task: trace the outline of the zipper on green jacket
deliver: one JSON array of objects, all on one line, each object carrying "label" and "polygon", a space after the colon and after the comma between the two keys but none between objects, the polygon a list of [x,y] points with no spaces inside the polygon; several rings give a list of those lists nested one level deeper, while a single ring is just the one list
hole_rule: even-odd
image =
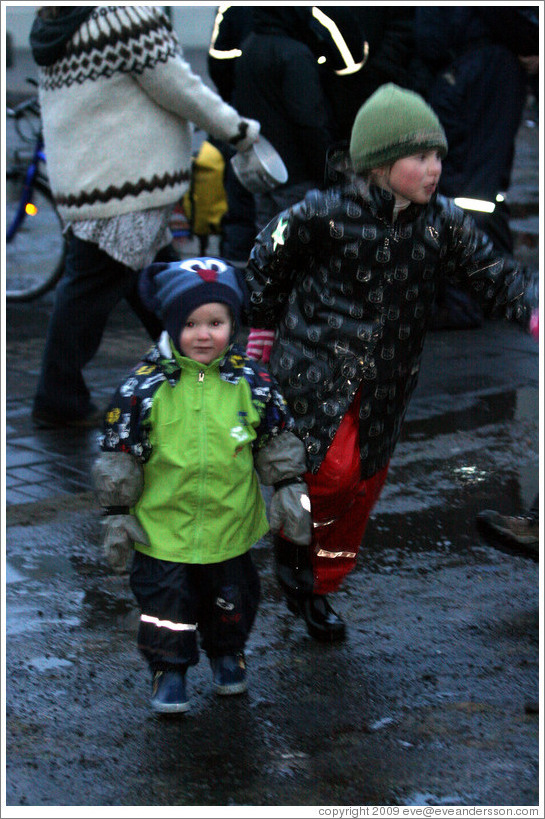
[{"label": "zipper on green jacket", "polygon": [[199,467],[200,479],[200,490],[199,494],[200,502],[200,507],[198,513],[198,525],[197,530],[199,534],[197,539],[196,546],[200,551],[201,547],[200,538],[203,530],[204,508],[206,494],[205,493],[206,457],[205,459],[206,449],[206,421],[204,418],[204,388],[205,374],[204,370],[199,370],[197,378],[198,384],[202,385],[201,390],[200,410],[202,411],[201,420],[200,451],[200,463]]}]

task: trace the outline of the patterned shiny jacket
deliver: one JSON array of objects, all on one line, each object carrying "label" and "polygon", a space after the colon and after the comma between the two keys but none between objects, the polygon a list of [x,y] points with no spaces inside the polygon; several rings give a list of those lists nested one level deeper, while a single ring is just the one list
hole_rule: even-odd
[{"label": "patterned shiny jacket", "polygon": [[311,470],[316,473],[341,421],[361,385],[360,448],[362,478],[370,477],[387,464],[397,441],[410,398],[417,384],[423,345],[436,291],[442,278],[467,289],[480,301],[487,317],[502,316],[528,326],[531,308],[537,305],[537,276],[517,266],[513,260],[498,258],[489,239],[476,228],[474,221],[451,201],[438,195],[427,205],[411,205],[394,219],[394,199],[389,193],[358,178],[323,192],[311,191],[302,202],[278,215],[258,236],[245,274],[251,293],[250,326],[277,330],[269,367],[295,416],[295,431],[305,443]]}]

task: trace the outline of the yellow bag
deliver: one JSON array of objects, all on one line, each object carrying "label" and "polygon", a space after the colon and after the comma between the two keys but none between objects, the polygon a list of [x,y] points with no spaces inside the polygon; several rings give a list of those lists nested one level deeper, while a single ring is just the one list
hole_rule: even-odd
[{"label": "yellow bag", "polygon": [[192,233],[198,237],[206,237],[212,234],[221,234],[221,221],[228,208],[223,179],[224,177],[225,161],[220,151],[209,142],[205,140],[202,144],[197,154],[192,160],[191,182],[188,190],[182,199],[183,207],[188,220]]}]

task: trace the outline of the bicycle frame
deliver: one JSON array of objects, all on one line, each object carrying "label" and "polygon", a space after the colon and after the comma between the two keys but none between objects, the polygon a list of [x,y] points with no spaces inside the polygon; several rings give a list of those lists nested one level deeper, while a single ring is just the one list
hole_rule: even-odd
[{"label": "bicycle frame", "polygon": [[40,162],[46,162],[43,137],[40,132],[37,137],[32,159],[27,169],[25,176],[25,180],[21,196],[14,219],[7,230],[6,240],[8,243],[12,240],[23,223],[28,214],[27,207],[31,203],[34,186],[35,181],[38,175],[39,167]]}]

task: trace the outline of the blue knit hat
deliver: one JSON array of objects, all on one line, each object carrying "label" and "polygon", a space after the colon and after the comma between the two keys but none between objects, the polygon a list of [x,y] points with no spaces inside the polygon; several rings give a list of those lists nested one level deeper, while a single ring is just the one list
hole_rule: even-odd
[{"label": "blue knit hat", "polygon": [[221,259],[212,257],[199,257],[171,263],[155,263],[149,266],[141,273],[139,281],[139,291],[145,306],[152,311],[161,319],[166,330],[177,348],[181,331],[189,315],[198,307],[207,303],[216,302],[228,305],[232,311],[234,323],[233,331],[240,327],[243,311],[248,305],[248,291],[242,272]]}]

